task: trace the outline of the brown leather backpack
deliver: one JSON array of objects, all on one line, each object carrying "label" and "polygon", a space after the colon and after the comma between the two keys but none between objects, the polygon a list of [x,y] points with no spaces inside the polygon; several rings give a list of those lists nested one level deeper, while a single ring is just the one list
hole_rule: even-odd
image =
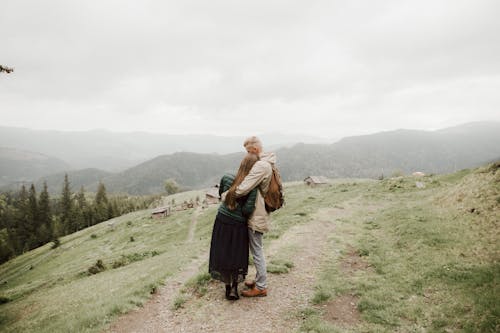
[{"label": "brown leather backpack", "polygon": [[272,212],[280,208],[284,205],[284,195],[281,178],[280,174],[277,168],[272,164],[272,173],[270,182],[268,190],[264,197],[265,204],[265,208],[268,213]]}]

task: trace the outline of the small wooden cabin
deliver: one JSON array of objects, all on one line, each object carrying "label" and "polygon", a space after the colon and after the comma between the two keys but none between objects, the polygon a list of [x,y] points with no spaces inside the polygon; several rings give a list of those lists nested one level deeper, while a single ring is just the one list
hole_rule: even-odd
[{"label": "small wooden cabin", "polygon": [[167,206],[166,206],[164,207],[159,207],[153,210],[152,213],[152,217],[155,218],[160,218],[167,217],[169,214],[170,216],[171,208]]},{"label": "small wooden cabin", "polygon": [[327,180],[325,177],[321,176],[310,176],[306,178],[305,177],[304,181],[307,185],[311,186],[315,186],[323,184],[327,184]]},{"label": "small wooden cabin", "polygon": [[217,185],[208,190],[205,195],[205,199],[208,205],[209,204],[218,204],[219,202],[220,197],[219,194],[219,186]]}]

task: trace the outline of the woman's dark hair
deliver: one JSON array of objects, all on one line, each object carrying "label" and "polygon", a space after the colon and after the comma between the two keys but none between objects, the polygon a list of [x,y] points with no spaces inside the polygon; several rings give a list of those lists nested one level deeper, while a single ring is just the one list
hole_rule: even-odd
[{"label": "woman's dark hair", "polygon": [[234,180],[231,186],[226,195],[225,201],[226,205],[230,210],[234,210],[237,204],[236,201],[236,196],[235,192],[238,185],[239,186],[243,180],[249,173],[254,164],[260,159],[256,154],[248,153],[243,159],[240,164],[238,171]]}]

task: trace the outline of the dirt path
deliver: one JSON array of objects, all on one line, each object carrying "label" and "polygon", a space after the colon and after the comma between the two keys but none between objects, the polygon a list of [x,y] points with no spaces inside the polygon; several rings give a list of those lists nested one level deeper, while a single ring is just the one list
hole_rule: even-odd
[{"label": "dirt path", "polygon": [[127,332],[166,332],[163,328],[163,321],[168,319],[173,314],[172,309],[172,304],[179,290],[188,279],[198,273],[201,265],[208,260],[208,255],[206,255],[194,260],[178,274],[168,279],[165,284],[142,308],[132,311],[121,317],[113,324],[107,332],[114,332],[118,333]]},{"label": "dirt path", "polygon": [[197,207],[193,213],[191,222],[188,234],[186,241],[189,243],[193,241],[194,233],[196,229],[196,225],[197,223],[198,217],[201,211],[201,207]]},{"label": "dirt path", "polygon": [[[232,302],[225,300],[222,283],[214,282],[209,283],[208,292],[201,298],[194,296],[185,304],[184,308],[174,311],[171,306],[182,284],[198,272],[199,267],[207,258],[199,258],[174,278],[169,280],[156,296],[142,308],[120,318],[111,328],[110,332],[228,332],[236,330],[240,332],[290,332],[296,330],[301,324],[297,315],[300,308],[306,307],[314,292],[313,288],[316,276],[319,270],[323,251],[329,237],[335,228],[335,219],[349,214],[350,210],[345,208],[332,208],[325,212],[319,213],[311,222],[291,228],[277,240],[273,241],[265,251],[268,262],[281,251],[293,251],[294,255],[289,258],[295,265],[288,274],[268,274],[268,296],[261,298],[245,298]],[[249,277],[254,277],[254,270],[250,267]]]}]

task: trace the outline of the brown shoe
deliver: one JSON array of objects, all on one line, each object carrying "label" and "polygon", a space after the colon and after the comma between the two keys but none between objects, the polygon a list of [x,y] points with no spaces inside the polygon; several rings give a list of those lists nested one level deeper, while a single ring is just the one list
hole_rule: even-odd
[{"label": "brown shoe", "polygon": [[254,288],[247,290],[241,292],[241,295],[245,297],[263,297],[267,296],[267,289],[265,289],[261,290],[255,287]]},{"label": "brown shoe", "polygon": [[253,279],[252,281],[246,281],[245,280],[244,285],[247,287],[251,289],[253,289],[255,287],[256,283]]}]

